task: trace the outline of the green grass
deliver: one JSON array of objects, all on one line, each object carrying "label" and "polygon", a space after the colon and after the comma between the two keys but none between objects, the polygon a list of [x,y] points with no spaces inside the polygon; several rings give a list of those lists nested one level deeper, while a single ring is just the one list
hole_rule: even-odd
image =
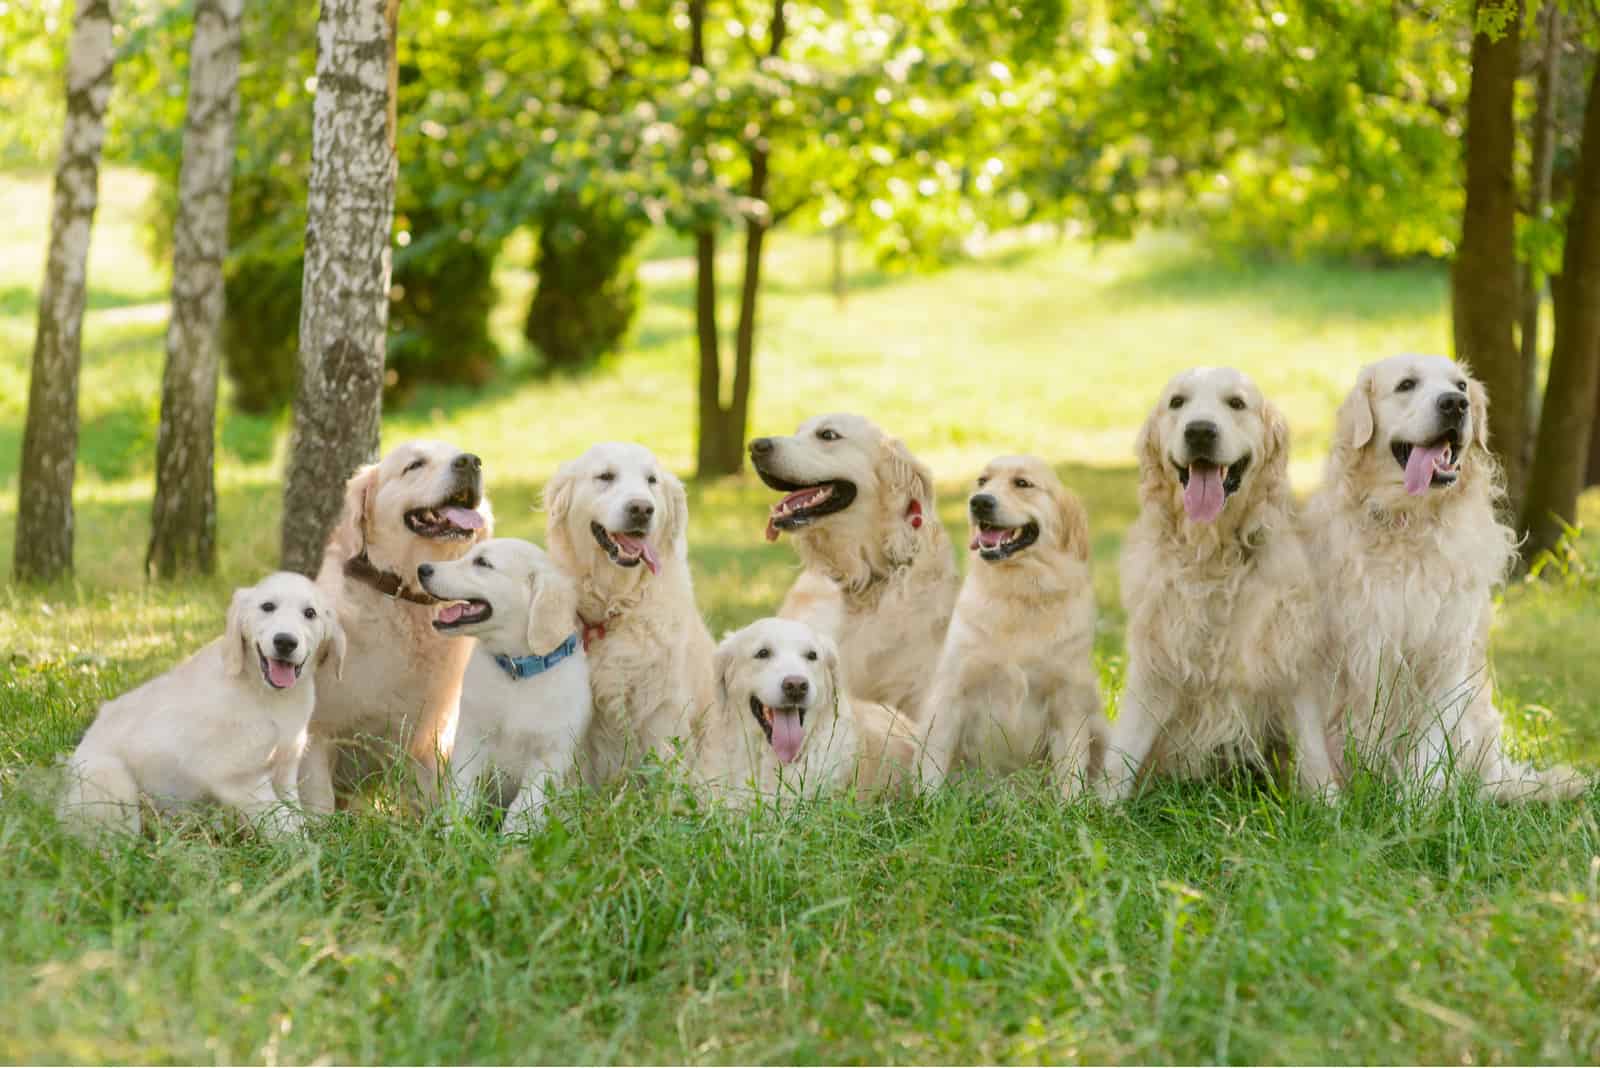
[{"label": "green grass", "polygon": [[[97,853],[61,836],[48,810],[49,763],[73,745],[99,702],[168,667],[220,629],[227,590],[273,565],[283,426],[227,414],[221,432],[222,569],[215,580],[157,588],[143,578],[166,287],[137,238],[143,181],[111,171],[95,235],[84,381],[76,580],[42,590],[0,589],[0,882],[12,903],[0,918],[0,1059],[8,1061],[1256,1061],[1595,1062],[1600,1050],[1600,793],[1570,806],[1505,808],[1454,795],[1423,803],[1362,782],[1337,810],[1283,796],[1256,782],[1160,787],[1122,810],[1062,806],[1037,782],[874,807],[830,802],[742,815],[699,807],[668,772],[606,797],[570,796],[542,834],[509,841],[366,813],[336,817],[299,842],[272,845],[193,826]],[[1122,671],[1114,556],[1134,509],[1131,436],[1160,380],[1183,365],[1230,362],[1252,372],[1296,426],[1296,483],[1314,483],[1336,403],[1361,362],[1393,351],[1446,348],[1445,281],[1440,272],[1219,262],[1175,237],[1154,235],[1129,246],[1020,248],[928,278],[867,274],[843,309],[827,293],[824,246],[780,239],[770,264],[753,430],[784,430],[822,408],[859,409],[905,437],[939,474],[943,518],[959,526],[959,486],[992,453],[1025,449],[1050,457],[1091,508],[1102,622],[1097,651],[1110,689]],[[692,454],[690,277],[680,258],[649,261],[646,310],[629,354],[589,380],[427,392],[386,419],[386,442],[426,433],[469,444],[486,458],[501,533],[538,538],[537,490],[554,465],[597,439],[633,437],[685,472]],[[1600,763],[1600,546],[1584,537],[1566,577],[1508,590],[1493,639],[1498,682],[1518,743]],[[760,539],[767,494],[750,479],[692,487],[692,559],[701,606],[717,633],[772,611],[794,571],[791,550]],[[0,249],[0,560],[10,562],[17,459],[48,193],[41,180],[0,177],[0,197],[17,220]],[[507,269],[497,329],[511,347],[529,278]],[[1584,517],[1600,529],[1600,497],[1589,497]]]}]

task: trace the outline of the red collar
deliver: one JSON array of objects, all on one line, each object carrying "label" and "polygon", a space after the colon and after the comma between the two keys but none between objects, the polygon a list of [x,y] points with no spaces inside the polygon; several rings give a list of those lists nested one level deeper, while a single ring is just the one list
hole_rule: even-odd
[{"label": "red collar", "polygon": [[916,498],[912,498],[909,503],[906,510],[905,515],[913,529],[920,529],[923,523],[923,512],[921,504]]},{"label": "red collar", "polygon": [[591,645],[605,638],[607,634],[607,626],[604,620],[597,623],[590,623],[579,616],[578,620],[582,645],[586,653],[590,649]]}]

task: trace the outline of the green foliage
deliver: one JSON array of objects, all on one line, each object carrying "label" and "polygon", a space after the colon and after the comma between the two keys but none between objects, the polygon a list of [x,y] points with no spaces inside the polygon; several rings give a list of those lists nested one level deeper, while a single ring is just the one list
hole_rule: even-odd
[{"label": "green foliage", "polygon": [[643,235],[645,219],[620,209],[614,200],[594,201],[575,196],[548,203],[539,230],[535,268],[538,280],[524,327],[524,335],[539,349],[549,370],[572,370],[587,367],[620,347],[636,316],[639,300],[636,249]]}]

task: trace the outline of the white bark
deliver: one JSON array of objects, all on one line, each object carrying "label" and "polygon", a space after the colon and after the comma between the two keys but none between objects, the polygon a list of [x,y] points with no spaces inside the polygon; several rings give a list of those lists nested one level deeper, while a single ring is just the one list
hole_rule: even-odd
[{"label": "white bark", "polygon": [[208,573],[214,569],[216,517],[214,466],[215,417],[220,333],[224,307],[223,265],[228,245],[227,231],[232,177],[243,0],[195,0],[187,111],[179,185],[180,199],[174,238],[172,305],[157,452],[157,473],[147,565],[163,577],[191,569]]},{"label": "white bark", "polygon": [[396,0],[324,0],[318,24],[318,61],[300,331],[300,374],[283,517],[283,567],[314,575],[342,502],[344,482],[358,465],[373,458],[378,448],[391,264],[390,246],[397,168],[394,109]]},{"label": "white bark", "polygon": [[88,248],[98,195],[99,164],[104,137],[104,117],[113,81],[115,0],[80,0],[69,44],[66,73],[67,115],[55,174],[50,243],[40,297],[19,483],[18,515],[13,567],[18,580],[49,580],[71,570],[74,533],[72,495],[78,435],[78,390]]}]

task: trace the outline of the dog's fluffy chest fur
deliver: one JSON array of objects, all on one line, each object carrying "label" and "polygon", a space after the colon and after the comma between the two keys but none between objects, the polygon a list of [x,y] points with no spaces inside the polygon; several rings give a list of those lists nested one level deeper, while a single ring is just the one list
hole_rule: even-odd
[{"label": "dog's fluffy chest fur", "polygon": [[[513,678],[494,660],[494,653],[480,644],[474,651],[467,668],[461,702],[461,735],[457,746],[464,744],[470,730],[477,743],[488,747],[495,767],[520,770],[534,764],[553,765],[580,744],[590,719],[590,690],[588,666],[581,650],[531,678]],[[508,655],[528,655],[526,649]]]}]

